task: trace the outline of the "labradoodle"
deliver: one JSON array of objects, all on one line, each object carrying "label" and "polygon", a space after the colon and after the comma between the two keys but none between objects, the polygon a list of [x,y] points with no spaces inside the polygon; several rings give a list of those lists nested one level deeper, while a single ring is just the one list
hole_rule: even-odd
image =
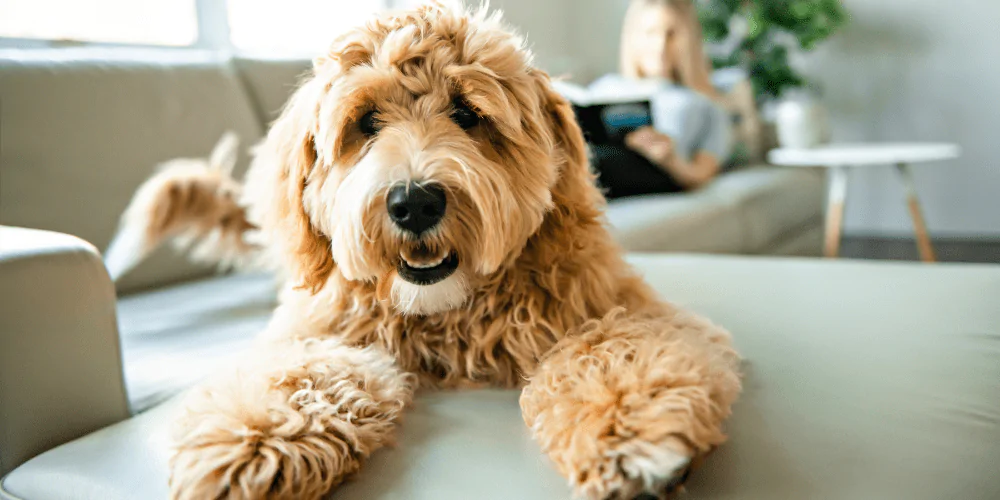
[{"label": "labradoodle", "polygon": [[665,497],[678,489],[693,463],[725,440],[723,425],[740,391],[739,360],[726,330],[662,301],[627,263],[604,224],[605,201],[588,168],[588,152],[569,103],[554,90],[547,74],[535,68],[522,40],[503,27],[498,15],[435,4],[381,17],[340,36],[314,66],[260,145],[244,182],[230,179],[226,160],[167,167],[143,186],[123,219],[122,231],[140,235],[130,248],[136,252],[177,235],[202,238],[201,253],[266,266],[282,276],[281,302],[252,354],[237,369],[192,391],[176,427],[176,449],[169,466],[173,498],[319,498],[359,469],[366,457],[388,442],[416,390],[489,386],[522,389],[520,405],[527,428],[579,498]]}]

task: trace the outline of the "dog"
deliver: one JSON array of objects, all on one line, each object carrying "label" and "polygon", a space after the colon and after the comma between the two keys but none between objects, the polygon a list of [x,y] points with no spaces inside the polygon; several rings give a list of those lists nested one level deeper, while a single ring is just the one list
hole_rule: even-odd
[{"label": "dog", "polygon": [[167,168],[144,185],[123,218],[122,231],[145,235],[144,246],[182,234],[215,234],[202,243],[202,252],[228,262],[234,254],[274,270],[283,280],[278,306],[252,352],[240,365],[190,392],[175,427],[170,484],[172,498],[319,498],[355,472],[370,454],[391,441],[398,422],[417,390],[481,387],[521,388],[520,406],[528,430],[580,499],[664,498],[679,490],[693,463],[725,441],[723,426],[741,389],[739,357],[726,330],[661,300],[628,264],[606,228],[603,197],[588,166],[588,150],[569,103],[554,90],[549,76],[535,67],[522,39],[505,28],[498,14],[431,3],[411,11],[383,15],[340,36],[315,64],[260,144],[243,183],[230,179],[221,168]]}]

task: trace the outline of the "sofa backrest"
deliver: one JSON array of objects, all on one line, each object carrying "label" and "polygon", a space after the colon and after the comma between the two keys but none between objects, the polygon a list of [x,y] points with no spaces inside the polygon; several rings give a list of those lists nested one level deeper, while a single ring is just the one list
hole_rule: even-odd
[{"label": "sofa backrest", "polygon": [[306,59],[258,58],[238,56],[231,60],[241,79],[258,115],[260,122],[267,128],[273,120],[277,118],[282,108],[292,93],[299,85],[303,76],[311,69],[312,63]]},{"label": "sofa backrest", "polygon": [[[213,52],[195,50],[62,48],[54,49],[0,51],[0,224],[52,230],[76,235],[103,249],[110,241],[120,216],[139,184],[149,177],[159,163],[178,157],[205,157],[225,130],[234,130],[243,141],[236,175],[241,175],[248,161],[246,150],[260,139],[265,128],[261,115],[270,113],[279,92],[289,93],[295,82],[266,82],[268,71],[258,71],[253,78],[243,79],[229,59]],[[205,275],[211,270],[191,264],[165,248],[119,281],[120,293]],[[270,98],[266,105],[253,101],[250,92]]]}]

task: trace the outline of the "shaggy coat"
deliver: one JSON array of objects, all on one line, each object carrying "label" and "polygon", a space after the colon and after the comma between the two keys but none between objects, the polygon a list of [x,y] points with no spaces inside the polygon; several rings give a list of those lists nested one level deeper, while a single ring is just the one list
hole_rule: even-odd
[{"label": "shaggy coat", "polygon": [[[395,427],[417,388],[521,387],[524,422],[579,498],[629,498],[644,493],[662,497],[676,490],[694,460],[725,441],[722,424],[739,392],[738,357],[725,330],[661,301],[626,262],[604,225],[604,200],[588,167],[587,149],[569,103],[552,89],[548,75],[534,67],[521,39],[504,29],[497,16],[434,5],[377,19],[340,37],[315,65],[260,145],[244,185],[216,192],[203,178],[219,175],[217,169],[160,172],[134,201],[122,229],[145,227],[147,244],[207,223],[219,233],[211,241],[225,257],[236,249],[281,274],[285,283],[276,312],[254,351],[235,372],[224,374],[190,394],[178,423],[169,484],[174,498],[318,498],[356,471],[367,456],[392,439]],[[389,189],[401,183],[436,184],[446,193],[447,211],[437,226],[417,236],[396,226],[386,208]],[[458,261],[453,273],[437,283],[412,283],[401,272],[444,260]],[[230,200],[239,189],[241,213],[213,209],[205,199]],[[146,212],[158,230],[134,214]]]}]

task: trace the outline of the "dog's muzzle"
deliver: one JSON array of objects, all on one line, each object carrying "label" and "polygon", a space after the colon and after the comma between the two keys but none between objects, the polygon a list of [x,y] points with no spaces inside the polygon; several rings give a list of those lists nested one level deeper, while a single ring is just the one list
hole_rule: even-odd
[{"label": "dog's muzzle", "polygon": [[[388,192],[386,200],[389,217],[398,228],[411,234],[418,238],[438,225],[444,217],[447,209],[447,197],[443,188],[436,184],[420,184],[412,182],[394,187]],[[402,279],[417,285],[431,285],[441,281],[453,274],[458,267],[458,256],[449,250],[445,250],[436,254],[420,243],[414,248],[401,252],[401,259],[397,267],[398,274]]]}]

